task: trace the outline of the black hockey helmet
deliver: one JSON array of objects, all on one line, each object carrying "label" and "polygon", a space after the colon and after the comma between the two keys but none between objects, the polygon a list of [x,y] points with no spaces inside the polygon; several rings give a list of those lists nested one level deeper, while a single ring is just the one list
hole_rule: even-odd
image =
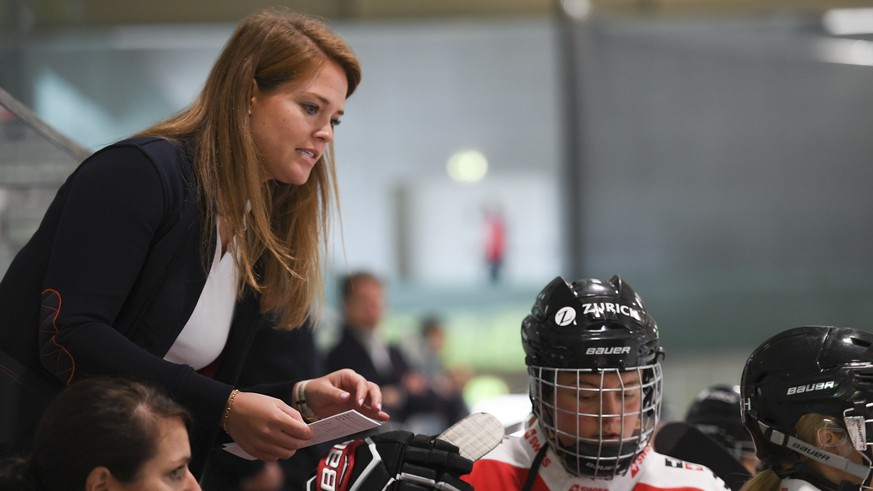
[{"label": "black hockey helmet", "polygon": [[583,279],[569,283],[557,276],[539,293],[531,312],[522,322],[522,342],[526,357],[526,365],[556,368],[618,368],[633,367],[655,363],[662,354],[656,322],[648,313],[641,299],[629,284],[618,276],[613,276],[608,282],[595,279]]},{"label": "black hockey helmet", "polygon": [[[758,458],[770,467],[785,463],[799,463],[801,454],[813,458],[821,454],[798,439],[796,427],[800,417],[811,412],[831,417],[847,432],[855,448],[869,461],[873,435],[873,334],[856,329],[821,326],[804,326],[787,330],[773,336],[760,345],[746,361],[741,380],[742,414],[743,424],[754,439]],[[869,466],[857,466],[848,471],[863,479],[870,474]],[[822,462],[833,466],[838,460],[842,466],[845,459],[825,452]]]},{"label": "black hockey helmet", "polygon": [[[625,473],[637,455],[644,450],[652,437],[660,416],[662,393],[661,350],[657,325],[632,287],[619,276],[613,276],[609,281],[582,279],[570,283],[557,276],[538,295],[530,313],[522,322],[521,335],[529,378],[530,394],[533,410],[545,432],[550,444],[561,459],[565,469],[573,474],[606,479]],[[608,442],[580,436],[561,431],[555,424],[558,412],[568,412],[557,407],[553,395],[557,388],[582,392],[593,389],[559,385],[557,381],[560,372],[570,372],[577,377],[583,373],[618,374],[632,371],[639,373],[640,386],[625,391],[642,391],[642,405],[637,413],[621,415],[600,415],[600,417],[640,417],[639,432],[634,437]],[[568,445],[566,441],[575,437],[576,444]],[[594,417],[599,415],[578,413],[579,416]],[[601,387],[597,391],[611,390]]]},{"label": "black hockey helmet", "polygon": [[688,408],[685,417],[685,421],[691,424],[717,442],[739,461],[745,454],[750,454],[755,452],[753,440],[743,425],[740,413],[740,390],[738,385],[716,384],[703,390],[697,395]]}]

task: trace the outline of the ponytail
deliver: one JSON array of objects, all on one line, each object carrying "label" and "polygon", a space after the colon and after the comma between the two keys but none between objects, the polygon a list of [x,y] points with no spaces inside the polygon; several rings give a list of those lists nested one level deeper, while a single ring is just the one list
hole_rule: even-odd
[{"label": "ponytail", "polygon": [[741,487],[740,491],[779,491],[782,480],[772,469],[768,468],[759,472],[755,475]]}]

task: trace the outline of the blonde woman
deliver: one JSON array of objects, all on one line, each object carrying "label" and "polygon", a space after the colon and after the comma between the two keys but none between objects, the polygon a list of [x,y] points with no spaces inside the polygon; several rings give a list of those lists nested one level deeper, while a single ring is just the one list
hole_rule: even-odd
[{"label": "blonde woman", "polygon": [[869,489],[873,468],[870,448],[873,435],[869,429],[873,414],[869,403],[873,402],[873,334],[855,329],[818,326],[804,326],[781,332],[761,344],[748,358],[743,372],[741,386],[743,423],[754,440],[757,454],[764,469],[743,486],[742,491],[843,491]]},{"label": "blonde woman", "polygon": [[[323,294],[323,257],[331,206],[335,201],[332,143],[347,100],[361,80],[360,64],[347,44],[318,19],[281,10],[265,10],[242,20],[217,60],[198,99],[187,110],[87,158],[60,189],[35,235],[17,256],[0,285],[0,312],[4,320],[0,350],[32,380],[55,387],[98,374],[131,377],[158,384],[190,411],[195,423],[192,433],[192,469],[196,474],[215,442],[233,439],[248,453],[267,462],[289,457],[312,437],[304,418],[324,417],[351,408],[385,421],[379,388],[351,370],[341,370],[316,379],[249,388],[235,387],[257,329],[298,327],[321,302]],[[18,438],[10,446],[27,445],[41,403],[26,376],[10,406],[21,408],[7,420]]]}]

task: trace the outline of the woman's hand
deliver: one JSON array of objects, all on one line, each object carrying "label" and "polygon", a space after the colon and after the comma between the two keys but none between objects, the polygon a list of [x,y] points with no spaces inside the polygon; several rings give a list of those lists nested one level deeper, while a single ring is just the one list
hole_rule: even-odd
[{"label": "woman's hand", "polygon": [[289,458],[300,448],[306,445],[312,437],[312,433],[299,413],[279,399],[252,392],[238,392],[232,401],[226,424],[226,431],[241,448],[258,459],[269,462]]},{"label": "woman's hand", "polygon": [[368,381],[351,369],[341,369],[321,377],[309,380],[305,387],[305,393],[306,403],[318,418],[325,418],[352,409],[356,409],[364,415],[377,420],[386,421],[391,417],[382,410],[382,397],[380,389],[375,383]]}]

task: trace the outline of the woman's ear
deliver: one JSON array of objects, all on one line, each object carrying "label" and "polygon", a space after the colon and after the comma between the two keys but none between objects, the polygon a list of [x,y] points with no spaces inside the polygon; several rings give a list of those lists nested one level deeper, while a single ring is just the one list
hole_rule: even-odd
[{"label": "woman's ear", "polygon": [[88,475],[86,479],[85,488],[84,486],[85,491],[108,491],[110,488],[109,481],[110,483],[111,473],[107,467],[103,466],[100,466],[93,469]]},{"label": "woman's ear", "polygon": [[254,78],[252,81],[252,89],[250,101],[249,106],[249,115],[251,112],[251,108],[257,101],[258,97],[260,97],[260,91],[256,80]]},{"label": "woman's ear", "polygon": [[824,428],[820,428],[816,433],[816,446],[820,448],[832,448],[838,446],[843,443],[845,436],[841,431],[826,427]]}]

